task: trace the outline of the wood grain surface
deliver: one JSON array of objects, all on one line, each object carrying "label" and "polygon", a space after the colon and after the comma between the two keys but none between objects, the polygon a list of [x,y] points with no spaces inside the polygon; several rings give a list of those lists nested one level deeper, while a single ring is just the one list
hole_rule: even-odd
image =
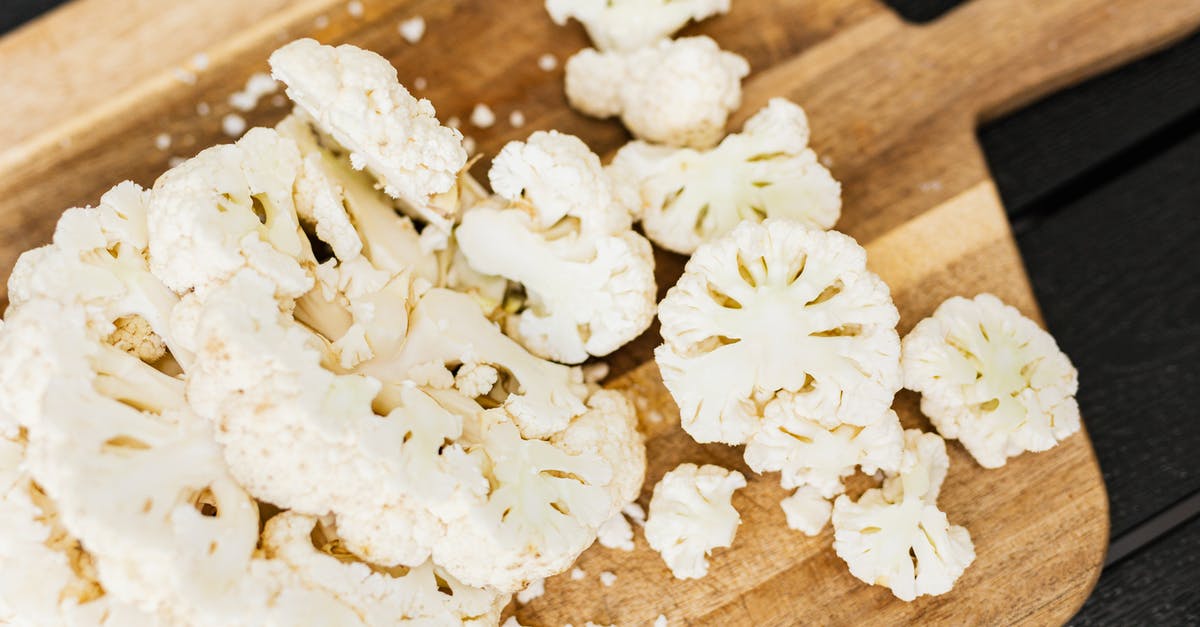
[{"label": "wood grain surface", "polygon": [[[1200,18],[1200,1],[975,0],[928,26],[908,26],[872,0],[737,2],[732,13],[685,31],[709,34],[753,64],[738,122],[773,95],[789,96],[808,109],[818,152],[828,156],[846,191],[841,229],[867,245],[871,265],[891,286],[902,314],[902,333],[949,295],[992,291],[1034,317],[1038,310],[973,133],[975,124],[1079,78],[1165,44],[1195,28]],[[465,118],[476,102],[487,102],[504,118],[520,109],[529,121],[525,128],[466,129],[486,155],[539,127],[577,133],[603,154],[627,139],[617,124],[582,118],[565,108],[560,71],[541,72],[535,60],[548,51],[563,59],[586,43],[580,27],[554,28],[536,2],[368,0],[362,20],[350,16],[341,1],[323,0],[248,8],[245,3],[82,0],[0,41],[0,89],[20,96],[1,105],[0,146],[0,266],[6,274],[18,252],[45,241],[61,208],[94,202],[110,184],[128,177],[148,186],[174,155],[186,156],[221,140],[220,119],[229,109],[224,99],[264,66],[268,51],[297,35],[362,45],[388,56],[407,84],[422,76],[441,116]],[[940,501],[952,521],[970,528],[979,556],[952,593],[905,604],[852,578],[830,548],[830,532],[811,539],[787,530],[777,501],[784,495],[773,476],[757,477],[734,498],[744,520],[733,548],[716,553],[708,579],[677,583],[640,537],[633,554],[593,547],[579,562],[588,576],[580,582],[563,575],[547,582],[547,595],[517,612],[525,624],[648,624],[660,613],[689,624],[736,625],[1061,622],[1080,607],[1099,571],[1107,538],[1107,502],[1087,435],[1080,433],[1049,453],[1021,456],[1001,470],[984,471],[952,442],[952,468]],[[641,409],[651,460],[646,492],[665,471],[682,461],[718,463],[743,470],[739,448],[697,445],[677,429],[677,412],[648,358],[655,329],[612,358],[614,386],[627,390]],[[400,19],[423,14],[430,26],[422,43],[410,46],[395,33]],[[900,394],[896,408],[907,426],[925,426],[913,395]],[[202,50],[211,64],[189,85],[174,77]],[[678,276],[682,259],[660,254],[659,277],[664,289]],[[254,124],[272,124],[286,111],[267,105],[246,117]],[[173,137],[171,151],[157,151],[153,139],[164,131]],[[607,569],[618,576],[615,586],[602,588],[596,576]],[[212,106],[208,117],[195,114],[200,101]]]}]

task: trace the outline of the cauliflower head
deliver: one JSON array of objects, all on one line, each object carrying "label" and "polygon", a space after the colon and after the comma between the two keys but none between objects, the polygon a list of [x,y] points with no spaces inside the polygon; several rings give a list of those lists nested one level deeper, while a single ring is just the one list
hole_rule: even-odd
[{"label": "cauliflower head", "polygon": [[743,220],[761,221],[766,218],[787,218],[817,229],[829,229],[836,223],[841,209],[840,186],[808,146],[809,130],[803,109],[784,98],[775,98],[746,122],[742,132],[725,137],[718,146],[709,150],[677,149],[634,140],[618,151],[608,169],[629,211],[639,218],[649,238],[664,249],[689,255],[701,244],[726,234]]},{"label": "cauliflower head", "polygon": [[664,342],[654,352],[666,386],[678,404],[683,428],[699,442],[746,443],[762,430],[765,406],[785,392],[796,395],[791,401],[807,408],[805,417],[830,429],[844,423],[864,427],[880,420],[900,386],[899,341],[895,328],[899,317],[886,285],[866,268],[866,251],[849,237],[839,233],[812,230],[797,222],[769,219],[761,223],[744,222],[726,236],[699,247],[686,266],[684,274],[659,305]]},{"label": "cauliflower head", "polygon": [[1075,397],[1078,386],[1077,372],[1049,333],[991,294],[981,294],[972,299],[954,297],[942,303],[931,317],[919,322],[901,343],[905,387],[921,393],[921,408],[944,438],[958,439],[979,464],[989,469],[1003,466],[1008,458],[1026,451],[1045,451],[1081,428],[1080,413]]},{"label": "cauliflower head", "polygon": [[635,137],[653,143],[700,148],[712,147],[722,138],[729,113],[741,104],[741,81],[750,71],[748,62],[739,55],[721,50],[711,38],[701,36],[659,41],[652,45],[628,51],[599,51],[589,48],[576,53],[567,61],[565,85],[567,97],[572,106],[587,115],[602,118],[618,116]]},{"label": "cauliflower head", "polygon": [[667,38],[690,21],[701,21],[714,15],[728,13],[731,0],[546,0],[546,9],[556,24],[565,25],[569,19],[574,18],[582,23],[595,46],[601,50],[632,50],[648,46]]},{"label": "cauliflower head", "polygon": [[439,124],[432,105],[427,99],[415,99],[398,81],[396,71],[386,59],[374,53],[349,45],[327,46],[310,39],[300,39],[278,49],[270,57],[272,76],[286,85],[286,93],[300,112],[317,123],[321,130],[347,151],[356,170],[368,170],[379,180],[387,195],[399,201],[406,212],[447,233],[457,211],[458,176],[468,160],[460,131]]},{"label": "cauliflower head", "polygon": [[947,592],[976,557],[968,530],[960,526],[950,525],[945,514],[937,508],[936,498],[949,466],[944,441],[936,434],[907,430],[905,434],[905,449],[899,472],[888,476],[882,488],[870,489],[856,502],[843,495],[834,502],[832,521],[835,532],[834,550],[849,566],[851,574],[868,584],[887,586],[900,600],[911,601],[921,595],[938,595]]},{"label": "cauliflower head", "polygon": [[697,466],[686,462],[666,473],[654,489],[644,530],[646,538],[651,547],[661,555],[675,577],[681,579],[695,579],[704,577],[708,570],[707,557],[713,549],[731,546],[741,518],[730,502],[733,492],[746,486],[745,477],[740,473],[712,465]]},{"label": "cauliflower head", "polygon": [[536,355],[567,363],[580,363],[592,355],[607,355],[643,332],[653,321],[656,290],[650,242],[632,230],[629,214],[615,200],[614,193],[597,157],[578,138],[553,131],[538,131],[523,142],[509,142],[495,159],[489,176],[498,198],[467,209],[455,233],[456,244],[474,271],[484,274],[497,275],[523,286],[526,297],[524,307],[506,319],[506,329]]}]

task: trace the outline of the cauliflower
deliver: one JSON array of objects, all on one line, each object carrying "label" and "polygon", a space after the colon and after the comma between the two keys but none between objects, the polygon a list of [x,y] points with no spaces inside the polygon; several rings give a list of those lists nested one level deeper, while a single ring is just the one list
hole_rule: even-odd
[{"label": "cauliflower", "polygon": [[298,109],[348,152],[355,169],[368,171],[379,180],[388,196],[398,200],[405,211],[446,233],[456,216],[458,204],[458,176],[466,164],[467,156],[460,131],[439,124],[429,100],[416,100],[398,81],[396,71],[382,56],[350,45],[324,46],[311,39],[301,39],[284,46],[270,56],[272,76],[286,85],[286,92]]},{"label": "cauliflower", "polygon": [[580,363],[592,355],[607,355],[643,332],[653,320],[655,297],[654,265],[650,243],[632,230],[628,213],[618,204],[598,158],[577,138],[552,131],[533,133],[526,142],[509,142],[495,159],[489,177],[499,198],[468,208],[455,232],[456,243],[472,268],[479,273],[499,275],[522,285],[526,294],[524,309],[506,319],[507,330],[535,354],[567,363]]},{"label": "cauliflower", "polygon": [[833,506],[832,520],[835,533],[834,550],[849,566],[851,574],[869,584],[887,586],[900,600],[911,601],[920,595],[938,595],[947,592],[975,557],[974,548],[967,529],[950,525],[945,514],[936,507],[936,499],[948,468],[948,461],[943,440],[935,434],[908,429],[905,433],[905,448],[899,474],[889,474],[882,488],[869,489],[856,503],[844,495],[838,497]]},{"label": "cauliflower", "polygon": [[566,67],[566,94],[571,105],[585,114],[601,118],[618,116],[635,137],[649,142],[698,148],[710,148],[722,138],[728,115],[741,104],[741,81],[749,72],[749,63],[739,55],[723,51],[709,37],[688,37],[675,40],[662,40],[652,45],[633,50],[601,52],[590,48],[578,52],[568,60]]},{"label": "cauliflower", "polygon": [[819,490],[810,486],[801,486],[792,495],[782,500],[780,504],[785,514],[787,524],[789,528],[800,531],[809,536],[814,536],[819,534],[831,517],[832,505],[828,499],[821,494]]},{"label": "cauliflower", "polygon": [[1026,451],[1045,451],[1081,428],[1079,409],[1074,396],[1078,388],[1077,372],[1048,333],[991,294],[981,294],[972,299],[954,297],[941,304],[931,318],[920,321],[903,340],[902,360],[905,387],[921,393],[921,408],[944,438],[958,439],[981,466],[988,468],[1001,467],[1011,457]]},{"label": "cauliflower", "polygon": [[627,551],[634,551],[634,535],[632,527],[623,513],[617,513],[599,527],[597,534],[597,540],[603,547]]},{"label": "cauliflower", "polygon": [[876,423],[889,407],[900,384],[899,341],[895,328],[899,317],[886,285],[866,268],[866,252],[849,237],[839,233],[811,230],[799,223],[771,218],[761,223],[744,222],[726,236],[698,248],[677,284],[658,307],[664,341],[654,352],[666,386],[678,404],[683,428],[699,442],[746,443],[763,429],[763,407],[788,392],[792,403],[807,408],[804,417],[831,430],[844,423],[861,427]]},{"label": "cauliflower", "polygon": [[730,471],[715,465],[698,466],[689,463],[680,465],[666,474],[654,489],[645,526],[645,536],[651,547],[660,553],[675,577],[681,579],[703,578],[708,572],[707,556],[714,548],[731,546],[740,518],[730,502],[733,492],[746,486],[745,478],[738,471]]},{"label": "cauliflower", "polygon": [[639,218],[648,236],[658,245],[678,253],[690,254],[701,244],[724,235],[743,220],[760,221],[769,217],[791,219],[819,229],[830,229],[838,219],[841,206],[840,185],[818,161],[816,154],[808,147],[809,130],[803,109],[785,99],[775,98],[746,122],[742,133],[729,135],[712,150],[677,149],[635,141],[625,145],[616,155],[608,169],[630,212]]},{"label": "cauliflower", "polygon": [[701,21],[713,15],[728,13],[731,0],[546,0],[546,9],[556,24],[565,25],[570,18],[575,18],[584,25],[593,43],[601,50],[631,50],[651,45],[670,36],[690,21]]},{"label": "cauliflower", "polygon": [[781,483],[786,489],[809,485],[824,498],[829,499],[843,492],[842,478],[852,474],[859,465],[868,475],[880,470],[895,472],[899,467],[903,446],[903,432],[897,415],[889,409],[875,421],[863,426],[842,423],[831,428],[812,418],[815,409],[809,405],[813,394],[796,394],[781,392],[779,397],[767,404],[761,429],[750,438],[745,449],[745,459],[751,468],[759,472],[782,471]]}]

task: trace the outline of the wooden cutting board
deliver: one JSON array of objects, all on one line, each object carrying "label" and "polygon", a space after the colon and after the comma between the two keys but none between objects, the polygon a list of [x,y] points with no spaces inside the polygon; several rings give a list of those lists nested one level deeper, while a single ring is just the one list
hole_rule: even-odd
[{"label": "wooden cutting board", "polygon": [[[0,41],[0,268],[6,276],[18,252],[47,241],[59,212],[68,206],[94,203],[106,188],[128,177],[148,187],[174,156],[188,156],[209,145],[229,140],[220,131],[228,97],[254,72],[264,71],[270,50],[299,35],[356,44],[387,55],[409,87],[421,76],[440,115],[465,120],[477,101],[491,105],[501,121],[487,131],[463,126],[485,155],[535,129],[555,128],[581,136],[599,153],[612,153],[627,137],[616,122],[585,119],[569,110],[562,95],[561,61],[587,43],[581,28],[552,26],[537,0],[366,0],[358,17],[344,0],[186,0],[79,0]],[[871,266],[890,284],[902,315],[902,334],[948,296],[991,291],[1033,317],[1039,312],[974,133],[975,124],[1084,77],[1171,42],[1200,25],[1200,0],[974,0],[927,26],[909,26],[875,0],[735,0],[733,13],[687,29],[684,34],[704,33],[749,59],[753,68],[735,126],[773,96],[788,96],[808,110],[815,146],[844,186],[845,209],[837,227],[867,245]],[[541,626],[585,623],[648,625],[661,613],[673,624],[708,625],[1057,623],[1072,615],[1088,595],[1100,571],[1108,538],[1107,498],[1088,435],[1079,433],[1048,453],[1020,456],[1001,470],[982,470],[957,443],[950,443],[951,471],[939,501],[952,522],[969,528],[979,556],[951,593],[906,604],[853,578],[831,549],[830,531],[811,539],[787,529],[778,502],[785,494],[774,475],[756,476],[742,464],[740,448],[696,444],[678,429],[678,415],[649,356],[658,334],[654,329],[610,358],[610,385],[628,391],[640,410],[651,459],[642,504],[661,475],[679,462],[715,463],[738,469],[753,479],[733,500],[744,518],[733,548],[716,552],[708,578],[689,582],[674,581],[639,533],[632,554],[594,546],[579,561],[584,580],[562,575],[547,581],[545,596],[516,611],[522,623]],[[901,393],[895,404],[906,426],[928,428],[911,393]],[[429,32],[414,46],[397,35],[399,20],[424,16]],[[658,274],[663,291],[680,273],[683,259],[660,253]],[[269,99],[247,117],[251,124],[272,124],[286,113]],[[543,72],[536,61],[546,52],[557,55],[560,69]],[[506,121],[513,110],[524,112],[526,127],[514,130]],[[618,576],[611,588],[598,582],[602,570]],[[172,138],[169,150],[155,148],[163,132]]]}]

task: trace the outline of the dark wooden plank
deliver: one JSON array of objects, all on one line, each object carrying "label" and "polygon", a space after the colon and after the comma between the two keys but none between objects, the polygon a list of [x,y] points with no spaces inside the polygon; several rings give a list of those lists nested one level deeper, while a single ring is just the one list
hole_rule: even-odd
[{"label": "dark wooden plank", "polygon": [[1200,405],[1200,260],[1195,251],[1200,234],[1200,177],[1196,177],[1196,164],[1200,162],[1200,134],[1187,138],[1141,166],[1068,204],[1018,239],[1049,328],[1080,369],[1080,403],[1109,488],[1113,537],[1118,537],[1137,524],[1200,489],[1200,465],[1194,460],[1200,437],[1195,408]]},{"label": "dark wooden plank", "polygon": [[1136,560],[1130,560],[1116,565],[1106,570],[1094,593],[1070,624],[1079,626],[1104,625],[1200,625],[1200,545],[1200,516],[1145,549]]},{"label": "dark wooden plank", "polygon": [[54,8],[66,2],[68,0],[4,0],[0,10],[0,35],[12,30]]}]

